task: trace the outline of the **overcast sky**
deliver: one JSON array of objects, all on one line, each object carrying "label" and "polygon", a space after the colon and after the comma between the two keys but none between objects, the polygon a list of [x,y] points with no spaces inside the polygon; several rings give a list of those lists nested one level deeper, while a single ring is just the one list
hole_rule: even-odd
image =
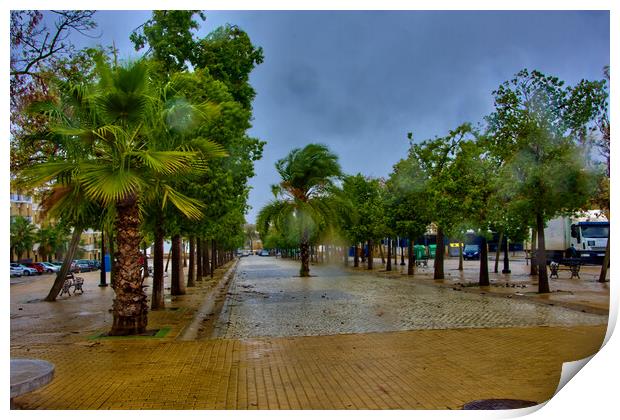
[{"label": "overcast sky", "polygon": [[[272,199],[270,185],[279,181],[273,164],[292,149],[313,142],[326,143],[338,156],[345,172],[387,177],[396,162],[405,156],[409,145],[406,132],[413,132],[415,141],[443,135],[463,122],[478,122],[492,110],[492,91],[522,68],[537,69],[573,84],[582,79],[601,79],[603,66],[609,64],[609,12],[578,12],[558,11],[509,12],[471,11],[377,11],[361,12],[209,11],[197,36],[203,36],[224,23],[237,24],[249,34],[254,44],[263,48],[265,61],[253,71],[251,82],[257,92],[254,104],[254,121],[250,134],[267,142],[262,160],[256,163],[256,175],[251,181],[249,222],[253,222],[260,208]],[[114,41],[123,58],[135,55],[128,38],[131,31],[150,17],[150,11],[103,11],[96,14],[101,38],[74,40],[81,43],[110,45]]]}]

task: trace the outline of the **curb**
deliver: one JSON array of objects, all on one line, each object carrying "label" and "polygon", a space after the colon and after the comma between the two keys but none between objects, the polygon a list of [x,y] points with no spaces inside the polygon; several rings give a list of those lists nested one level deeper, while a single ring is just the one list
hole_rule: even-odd
[{"label": "curb", "polygon": [[234,274],[241,259],[237,258],[236,262],[230,267],[219,282],[206,296],[204,301],[197,310],[192,321],[182,332],[177,339],[181,341],[189,341],[196,340],[200,326],[206,317],[212,312],[215,305],[215,297],[228,286],[230,280]]}]

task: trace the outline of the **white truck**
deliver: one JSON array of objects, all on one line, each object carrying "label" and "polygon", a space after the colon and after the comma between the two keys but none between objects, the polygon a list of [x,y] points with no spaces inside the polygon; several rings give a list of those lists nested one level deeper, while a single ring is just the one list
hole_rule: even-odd
[{"label": "white truck", "polygon": [[583,211],[571,217],[559,217],[549,221],[544,231],[547,261],[558,261],[564,258],[576,256],[584,261],[601,263],[605,253],[609,234],[609,221],[601,211],[597,210]]}]

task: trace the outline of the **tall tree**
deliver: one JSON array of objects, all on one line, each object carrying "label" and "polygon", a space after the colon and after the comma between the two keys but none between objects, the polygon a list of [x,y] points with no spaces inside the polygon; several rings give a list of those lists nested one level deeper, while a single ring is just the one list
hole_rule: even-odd
[{"label": "tall tree", "polygon": [[297,237],[301,254],[300,277],[310,277],[309,258],[310,237],[318,232],[320,224],[329,222],[334,212],[326,198],[328,192],[336,179],[343,175],[336,155],[331,152],[325,145],[317,144],[309,144],[303,148],[295,148],[285,157],[277,161],[275,166],[281,178],[281,183],[272,186],[276,200],[266,206],[260,211],[258,219],[259,228],[263,232],[268,232],[269,227],[272,223],[279,231],[283,231],[286,225],[291,225],[291,229]]},{"label": "tall tree", "polygon": [[21,260],[23,255],[31,251],[35,240],[36,228],[29,220],[21,216],[17,216],[11,219],[10,230],[10,245],[12,253],[16,253],[17,261]]},{"label": "tall tree", "polygon": [[[54,159],[27,169],[20,174],[21,182],[35,187],[45,185],[53,181],[52,189],[59,197],[74,191],[82,191],[87,200],[98,203],[115,214],[116,252],[112,286],[116,294],[113,305],[113,324],[110,335],[127,335],[145,332],[147,324],[147,306],[140,273],[139,255],[142,238],[140,231],[141,207],[148,203],[148,193],[154,179],[162,181],[162,173],[172,178],[190,174],[205,165],[198,151],[158,150],[151,136],[153,127],[159,126],[162,116],[151,83],[145,63],[139,62],[125,66],[110,67],[100,60],[98,64],[99,83],[95,85],[64,87],[73,93],[74,101],[57,106],[51,103],[47,105],[49,112],[57,116],[56,134],[68,137],[71,143],[78,144],[81,154],[69,154],[63,159]],[[185,196],[170,186],[163,184],[164,204],[168,201],[179,208],[187,217],[200,218],[200,202]]]},{"label": "tall tree", "polygon": [[585,133],[590,130],[589,126],[600,112],[606,97],[603,92],[605,82],[593,82],[583,81],[575,87],[565,87],[563,82],[556,77],[545,75],[538,71],[521,70],[513,79],[505,82],[494,92],[495,110],[487,119],[492,142],[490,149],[503,163],[501,170],[503,194],[510,198],[511,205],[526,209],[531,215],[537,232],[539,293],[549,293],[549,285],[546,265],[544,227],[547,221],[561,214],[568,214],[584,206],[592,192],[592,169],[582,163],[588,161],[588,150]]}]

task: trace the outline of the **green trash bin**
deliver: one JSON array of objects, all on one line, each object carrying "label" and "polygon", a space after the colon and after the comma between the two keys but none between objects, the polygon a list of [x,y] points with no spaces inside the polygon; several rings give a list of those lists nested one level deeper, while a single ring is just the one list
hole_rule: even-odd
[{"label": "green trash bin", "polygon": [[415,245],[414,248],[415,256],[416,260],[421,260],[426,257],[426,247],[423,245]]},{"label": "green trash bin", "polygon": [[429,247],[429,254],[430,258],[435,258],[435,256],[437,245],[435,244],[431,244],[427,247]]}]

